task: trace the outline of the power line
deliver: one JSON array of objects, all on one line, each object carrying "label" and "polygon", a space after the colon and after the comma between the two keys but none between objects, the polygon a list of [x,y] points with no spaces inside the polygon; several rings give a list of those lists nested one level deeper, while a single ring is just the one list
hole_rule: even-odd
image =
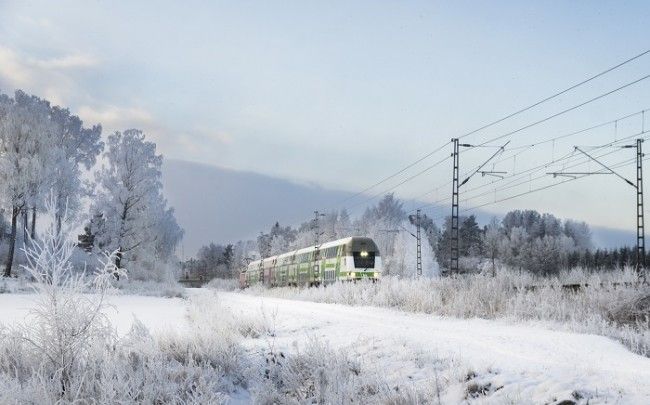
[{"label": "power line", "polygon": [[[572,111],[624,89],[649,78],[650,78],[650,74],[645,76],[630,82],[629,82],[617,88],[601,94],[588,100],[541,119],[518,129],[496,137],[475,146],[483,146],[495,141],[499,140],[535,126]],[[447,157],[442,160],[422,171],[410,177],[391,188],[387,191],[390,191],[418,177],[449,158]],[[379,193],[371,198],[355,205],[353,207],[366,203],[371,200],[384,193]]]},{"label": "power line", "polygon": [[[581,175],[574,178],[568,178],[562,181],[534,189],[511,196],[489,202],[463,210],[463,212],[473,211],[482,207],[498,203],[520,197],[529,194],[544,190],[553,187],[588,176],[589,175]],[[620,163],[612,167],[619,168],[623,167],[628,166],[632,163],[631,161],[636,159],[628,159],[622,163],[628,162],[620,167]],[[643,160],[646,161],[650,159],[650,158],[647,158]]]},{"label": "power line", "polygon": [[364,200],[353,205],[348,207],[348,209],[356,208],[357,206],[364,205],[369,202],[380,196],[385,194],[395,189],[432,169],[441,164],[450,158],[452,156],[447,156],[431,165],[419,172],[409,177],[397,184],[381,192],[377,193],[371,197]]},{"label": "power line", "polygon": [[[650,48],[640,53],[575,84],[553,94],[539,101],[518,110],[505,116],[459,136],[456,138],[461,139],[493,126],[522,113],[530,110],[546,102],[551,100],[594,80],[615,70],[650,53]],[[448,142],[428,153],[394,173],[384,178],[359,192],[345,198],[336,204],[338,206],[359,196],[391,179],[401,174],[445,148],[450,143]],[[614,92],[622,89],[622,88],[612,91]],[[482,146],[490,142],[485,142]]]},{"label": "power line", "polygon": [[[564,160],[577,159],[582,159],[581,161],[565,167],[565,169],[579,166],[588,163],[590,159],[586,159],[579,156],[575,156],[570,152],[562,157],[549,162],[544,163],[522,172],[497,180],[493,182],[478,186],[466,191],[469,192],[474,191],[491,185],[495,183],[506,179],[515,177],[514,179],[500,187],[480,194],[471,196],[462,200],[464,202],[472,200],[490,194],[506,190],[547,177],[546,175],[536,177],[527,179],[515,184],[523,175],[527,174],[531,175],[549,167]],[[650,131],[637,133],[603,146],[603,148],[619,143],[633,137],[637,137]],[[427,207],[437,205],[450,199],[450,197],[447,197],[421,206],[416,209],[423,209]],[[621,148],[598,155],[598,159],[621,151]],[[643,139],[648,138],[643,136]]]},{"label": "power line", "polygon": [[460,139],[461,139],[506,120],[531,109],[564,94],[585,84],[614,70],[615,70],[649,53],[650,53],[650,49],[649,49],[599,73],[565,89],[558,92],[535,103],[497,120],[485,125],[482,127],[458,137]]},{"label": "power line", "polygon": [[[543,186],[510,196],[488,202],[465,209],[460,212],[467,212],[474,211],[480,208],[491,205],[506,201],[530,194],[548,189],[568,182],[577,180],[587,176],[588,175],[583,175],[573,178],[568,178],[562,181]],[[630,159],[627,159],[613,166],[613,168],[619,168],[628,166],[634,163],[634,158]],[[433,221],[437,221],[448,216],[446,215],[443,215],[432,218]],[[642,160],[645,161],[650,160],[650,157]]]},{"label": "power line", "polygon": [[[579,166],[589,162],[589,159],[585,159],[578,155],[574,155],[573,150],[560,158],[551,161],[517,173],[505,177],[492,182],[477,186],[467,191],[469,192],[490,186],[496,183],[512,178],[514,179],[504,184],[502,187],[507,186],[517,181],[516,177],[521,177],[526,174],[532,175],[533,174],[563,161],[565,165],[573,163],[576,160],[583,159],[580,162],[570,165],[564,168],[571,168]],[[646,134],[650,131],[644,131],[627,136],[615,141],[600,146],[596,149],[601,149],[609,147],[636,137],[642,136]],[[621,150],[613,150],[615,151],[610,151],[597,156],[598,157],[604,157],[620,151]]]},{"label": "power line", "polygon": [[481,145],[493,142],[515,134],[532,127],[548,121],[552,119],[577,109],[603,98],[650,78],[650,75],[647,75],[609,91],[587,100],[581,103],[560,111],[556,113],[507,133],[496,137],[484,142]]},{"label": "power line", "polygon": [[446,144],[442,145],[438,148],[431,152],[425,155],[393,174],[364,189],[357,193],[342,200],[336,204],[338,206],[357,197],[374,188],[399,175],[438,152],[445,148],[449,143],[448,141]]},{"label": "power line", "polygon": [[[497,160],[494,164],[498,164],[514,158],[526,150],[537,146],[584,133],[596,129],[625,120],[638,115],[642,115],[649,110],[645,109],[640,111],[623,116],[569,133],[553,137],[531,144],[510,148],[507,150],[518,150],[526,147],[526,149],[509,156]],[[488,186],[493,184],[528,172],[540,168],[546,167],[569,156],[569,154],[559,158],[542,164],[524,171],[512,174],[486,184],[475,187],[465,191],[470,192],[476,189]],[[425,196],[450,184],[451,180],[413,198],[415,201]],[[621,141],[644,134],[646,132],[641,132],[621,138],[607,144],[598,146],[601,147],[610,146]],[[439,203],[436,201],[419,207],[424,208],[430,205]],[[445,201],[450,198],[446,198],[440,201]],[[468,173],[474,170],[473,168]]]}]

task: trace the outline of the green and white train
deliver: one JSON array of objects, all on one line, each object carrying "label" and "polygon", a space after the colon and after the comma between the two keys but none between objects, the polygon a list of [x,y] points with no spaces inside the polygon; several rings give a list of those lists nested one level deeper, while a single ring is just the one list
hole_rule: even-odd
[{"label": "green and white train", "polygon": [[278,286],[311,286],[332,283],[336,281],[353,281],[367,279],[375,281],[379,279],[381,272],[381,256],[376,244],[371,238],[363,237],[348,237],[342,239],[313,246],[251,262],[240,273],[240,287],[244,288],[259,283],[269,287]]}]

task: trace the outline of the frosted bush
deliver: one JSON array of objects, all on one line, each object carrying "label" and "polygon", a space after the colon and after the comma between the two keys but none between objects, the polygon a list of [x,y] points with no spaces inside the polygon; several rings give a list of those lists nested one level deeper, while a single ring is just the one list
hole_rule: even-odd
[{"label": "frosted bush", "polygon": [[263,378],[252,390],[253,402],[261,404],[347,404],[352,403],[375,404],[395,404],[428,403],[434,398],[438,397],[441,387],[433,387],[417,388],[409,384],[404,380],[389,382],[384,376],[381,370],[376,370],[350,355],[350,350],[333,349],[318,339],[312,339],[302,348],[297,347],[290,353],[270,349],[263,362],[257,366],[263,373]]}]

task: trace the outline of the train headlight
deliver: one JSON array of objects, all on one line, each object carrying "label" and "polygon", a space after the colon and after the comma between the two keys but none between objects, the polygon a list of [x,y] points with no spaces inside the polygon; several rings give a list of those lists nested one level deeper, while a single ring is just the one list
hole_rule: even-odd
[{"label": "train headlight", "polygon": [[361,257],[366,257],[368,256],[368,252],[366,251],[362,251],[360,254]]},{"label": "train headlight", "polygon": [[356,277],[356,273],[355,272],[353,272],[349,274],[352,276],[350,277],[354,277],[352,278]]}]

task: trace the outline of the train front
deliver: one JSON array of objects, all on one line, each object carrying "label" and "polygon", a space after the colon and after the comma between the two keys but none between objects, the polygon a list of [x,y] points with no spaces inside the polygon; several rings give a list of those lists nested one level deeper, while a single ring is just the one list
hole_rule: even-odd
[{"label": "train front", "polygon": [[381,258],[379,250],[376,244],[371,238],[363,237],[352,237],[350,241],[346,244],[346,251],[345,264],[347,276],[341,278],[353,281],[367,279],[377,281],[380,277],[382,267],[381,264]]}]

